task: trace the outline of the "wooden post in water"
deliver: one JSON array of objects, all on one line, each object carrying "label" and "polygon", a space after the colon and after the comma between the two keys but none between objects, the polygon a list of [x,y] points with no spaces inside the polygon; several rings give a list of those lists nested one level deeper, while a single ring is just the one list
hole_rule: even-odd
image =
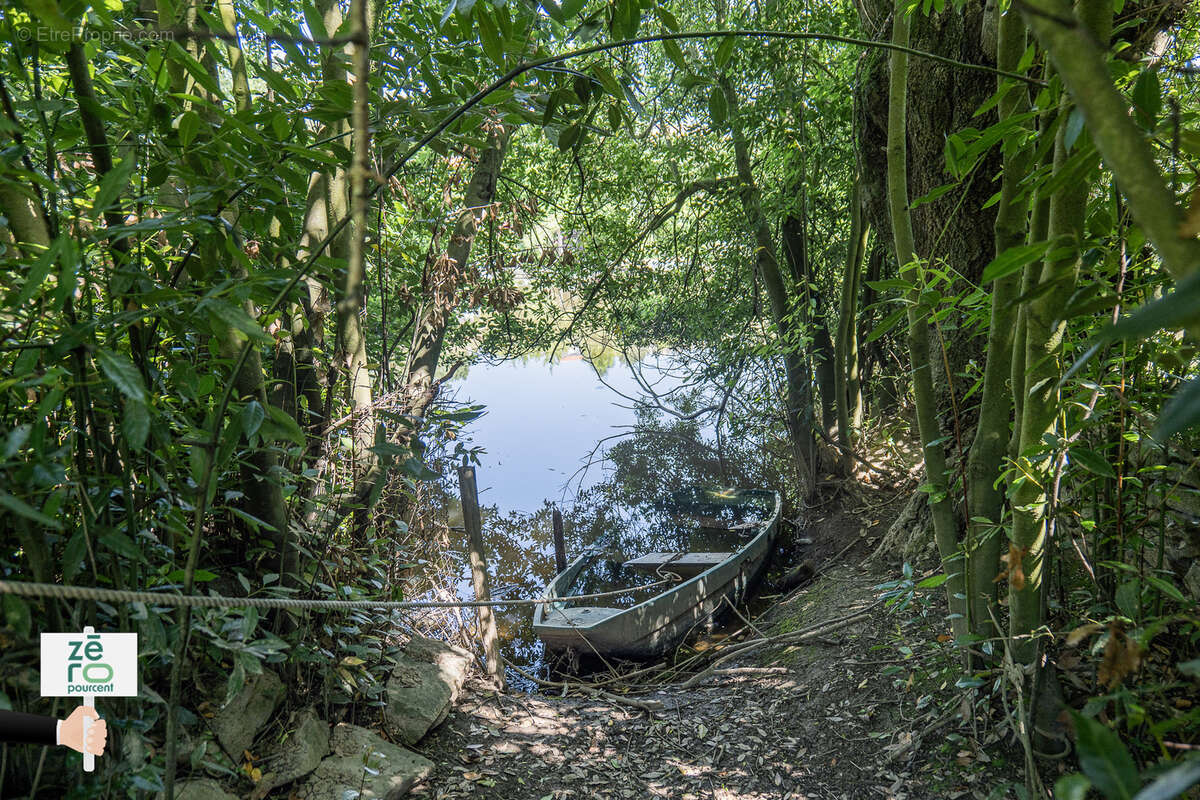
[{"label": "wooden post in water", "polygon": [[556,574],[562,573],[567,568],[567,559],[563,523],[562,516],[559,510],[555,508],[552,515],[553,529],[553,539],[555,555]]},{"label": "wooden post in water", "polygon": [[[476,599],[481,602],[490,602],[490,597],[475,470],[465,462],[457,468],[464,524],[467,533],[469,557],[473,583]],[[505,674],[498,647],[498,634],[492,606],[478,606],[478,613],[485,654],[487,670],[502,692],[505,688]]]}]

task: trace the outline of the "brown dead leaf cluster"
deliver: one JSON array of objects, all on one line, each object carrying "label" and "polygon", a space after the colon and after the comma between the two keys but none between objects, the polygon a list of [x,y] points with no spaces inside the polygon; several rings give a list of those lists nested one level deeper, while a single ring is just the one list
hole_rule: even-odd
[{"label": "brown dead leaf cluster", "polygon": [[995,578],[993,582],[998,582],[1007,579],[1012,589],[1019,591],[1025,587],[1026,581],[1022,560],[1028,552],[1028,548],[1020,548],[1010,542],[1008,553],[1001,556],[1001,561],[1005,562],[1006,566]]},{"label": "brown dead leaf cluster", "polygon": [[[1143,655],[1140,645],[1126,634],[1123,621],[1114,619],[1107,625],[1108,639],[1104,648],[1101,662],[1097,668],[1096,681],[1111,690],[1120,684],[1125,677],[1137,671],[1141,666]],[[1093,635],[1105,630],[1105,625],[1098,623],[1090,623],[1078,627],[1069,633],[1065,643],[1067,647],[1075,647]],[[1066,662],[1060,659],[1060,666],[1066,666]]]}]

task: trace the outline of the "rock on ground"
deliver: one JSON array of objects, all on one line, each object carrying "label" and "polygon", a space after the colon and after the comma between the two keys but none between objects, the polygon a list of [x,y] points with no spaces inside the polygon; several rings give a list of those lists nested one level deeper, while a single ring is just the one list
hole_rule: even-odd
[{"label": "rock on ground", "polygon": [[284,688],[280,679],[272,672],[265,670],[262,674],[248,677],[241,691],[211,719],[212,728],[223,748],[235,759],[240,757],[242,752],[250,748],[258,732],[267,722],[284,697]]},{"label": "rock on ground", "polygon": [[422,637],[414,637],[401,655],[386,686],[387,706],[384,711],[384,722],[390,734],[406,744],[415,744],[431,729],[442,722],[460,693],[473,657],[470,653],[439,641]]},{"label": "rock on ground", "polygon": [[224,790],[218,781],[208,778],[184,781],[177,784],[174,793],[175,800],[238,800],[237,796],[229,793]]},{"label": "rock on ground", "polygon": [[288,727],[288,734],[282,742],[276,742],[263,756],[263,767],[264,773],[256,794],[264,795],[272,789],[302,777],[315,770],[329,752],[330,726],[319,717],[313,708],[305,708],[295,713]]},{"label": "rock on ground", "polygon": [[324,759],[317,768],[299,788],[295,795],[298,800],[341,800],[348,797],[357,800],[397,800],[407,794],[414,784],[425,779],[432,772],[434,764],[424,757],[384,740],[371,730],[343,723],[334,728],[330,741],[333,754]]}]

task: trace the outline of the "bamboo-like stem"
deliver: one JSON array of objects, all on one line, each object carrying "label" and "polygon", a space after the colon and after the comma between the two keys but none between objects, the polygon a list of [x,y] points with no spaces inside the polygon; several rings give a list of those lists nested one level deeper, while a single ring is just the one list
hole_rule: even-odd
[{"label": "bamboo-like stem", "polygon": [[[1009,425],[1013,409],[1013,396],[1008,384],[1012,363],[1015,302],[1021,275],[1015,272],[994,282],[978,425],[966,464],[971,519],[967,523],[968,577],[972,632],[988,638],[996,635],[988,610],[997,603],[997,585],[994,580],[998,571],[1002,534],[1000,527],[1004,495],[995,482],[998,465],[1002,464],[1009,444]],[[1029,220],[1028,200],[1020,195],[1020,184],[1029,171],[1032,149],[1025,145],[1003,155],[1001,195],[994,225],[994,244],[996,256],[1026,241]],[[1002,14],[997,6],[997,62],[1000,69],[1015,70],[1026,48],[1026,33],[1023,21],[1015,11]],[[1024,87],[1011,84],[998,106],[998,124],[1029,110],[1029,99]],[[1004,88],[1005,80],[1000,79],[998,88]]]},{"label": "bamboo-like stem", "polygon": [[237,28],[236,14],[232,0],[218,0],[217,4],[220,22],[226,35],[226,51],[230,66],[236,111],[242,112],[250,109],[252,102],[246,63]]},{"label": "bamboo-like stem", "polygon": [[894,13],[891,64],[887,141],[887,196],[895,243],[895,251],[902,278],[911,285],[907,297],[908,337],[912,372],[911,377],[918,431],[922,444],[929,501],[932,514],[935,539],[945,573],[949,576],[945,583],[949,611],[953,617],[952,627],[956,637],[967,632],[965,593],[965,567],[959,545],[958,527],[947,484],[947,468],[940,427],[937,421],[936,396],[933,389],[928,320],[919,308],[921,289],[921,270],[916,252],[908,196],[907,153],[907,105],[908,55],[904,50],[909,42],[910,22],[904,0],[896,0]]},{"label": "bamboo-like stem", "polygon": [[1112,82],[1107,65],[1106,50],[1110,34],[1097,35],[1096,19],[1100,12],[1088,12],[1086,3],[1081,9],[1090,19],[1077,20],[1066,0],[1021,0],[1018,7],[1053,63],[1084,118],[1089,134],[1127,199],[1131,214],[1158,252],[1167,271],[1178,281],[1200,269],[1200,239],[1178,235],[1183,214],[1155,161],[1150,143],[1129,114],[1129,104]]},{"label": "bamboo-like stem", "polygon": [[[1048,238],[1053,247],[1043,266],[1037,285],[1046,289],[1025,306],[1025,357],[1026,385],[1017,458],[1018,472],[1026,477],[1017,483],[1012,496],[1013,512],[1012,544],[1016,551],[1008,566],[1010,578],[1020,570],[1024,580],[1010,586],[1010,630],[1014,660],[1024,664],[1033,662],[1038,647],[1030,636],[1042,623],[1046,583],[1047,531],[1045,514],[1052,462],[1043,452],[1043,437],[1055,429],[1061,401],[1058,378],[1061,372],[1060,355],[1065,323],[1060,317],[1077,279],[1089,187],[1088,182],[1078,179],[1058,189],[1050,198]],[[1111,32],[1112,5],[1104,0],[1080,0],[1078,28],[1086,30],[1086,38],[1107,43]],[[1072,106],[1065,97],[1059,111],[1060,123],[1055,142],[1054,168],[1055,174],[1066,166],[1069,155],[1065,137],[1065,122]],[[1020,553],[1020,564],[1012,563]]]},{"label": "bamboo-like stem", "polygon": [[857,308],[857,288],[871,226],[865,223],[861,205],[861,189],[857,176],[850,194],[850,230],[845,271],[843,278],[835,353],[835,387],[838,437],[843,450],[843,469],[849,473],[853,466],[853,458],[848,454],[853,446],[851,404],[857,391],[857,332],[854,324]]}]

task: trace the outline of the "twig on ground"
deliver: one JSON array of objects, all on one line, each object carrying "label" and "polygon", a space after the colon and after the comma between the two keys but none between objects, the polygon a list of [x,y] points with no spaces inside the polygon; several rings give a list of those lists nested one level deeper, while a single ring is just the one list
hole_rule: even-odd
[{"label": "twig on ground", "polygon": [[660,711],[664,709],[664,704],[658,701],[648,700],[640,700],[611,693],[588,684],[546,680],[538,677],[518,667],[508,660],[504,660],[505,666],[524,678],[546,687],[562,688],[566,691],[578,691],[611,702],[628,706],[649,712]]},{"label": "twig on ground", "polygon": [[713,662],[708,668],[682,684],[680,688],[686,689],[694,686],[711,676],[719,665],[738,655],[743,655],[763,647],[781,644],[789,644],[821,637],[830,632],[863,618],[884,602],[886,598],[880,598],[870,605],[843,617],[814,624],[802,630],[748,641],[730,648]]}]

